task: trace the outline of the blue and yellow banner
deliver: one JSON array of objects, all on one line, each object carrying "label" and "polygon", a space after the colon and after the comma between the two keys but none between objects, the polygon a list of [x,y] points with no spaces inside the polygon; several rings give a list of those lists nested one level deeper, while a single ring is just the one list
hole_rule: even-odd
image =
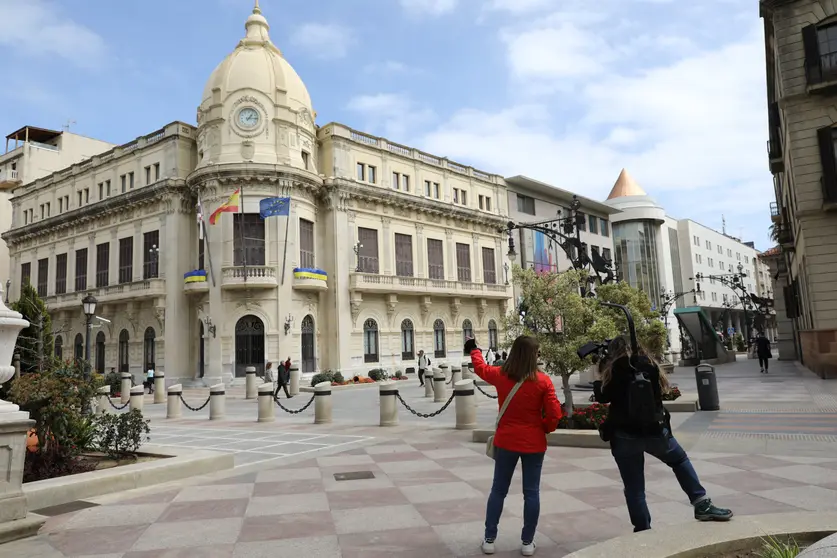
[{"label": "blue and yellow banner", "polygon": [[294,272],[294,277],[298,279],[314,279],[323,281],[327,281],[327,273],[321,269],[311,268],[296,268],[292,271]]},{"label": "blue and yellow banner", "polygon": [[204,270],[194,270],[184,274],[184,283],[188,283],[207,282],[207,272]]}]

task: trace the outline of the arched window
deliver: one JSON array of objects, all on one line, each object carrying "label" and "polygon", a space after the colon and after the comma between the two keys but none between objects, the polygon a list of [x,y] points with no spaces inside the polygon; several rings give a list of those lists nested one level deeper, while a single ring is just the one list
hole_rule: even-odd
[{"label": "arched window", "polygon": [[84,339],[81,333],[78,333],[74,339],[74,358],[81,361],[84,357]]},{"label": "arched window", "polygon": [[410,319],[404,319],[401,324],[401,338],[402,360],[413,360],[415,357],[414,342],[414,326]]},{"label": "arched window", "polygon": [[496,350],[498,346],[498,339],[497,326],[495,321],[492,318],[488,323],[489,348],[495,349]]},{"label": "arched window", "polygon": [[367,319],[364,324],[364,363],[374,363],[379,361],[379,341],[378,326],[374,319]]},{"label": "arched window", "polygon": [[467,339],[475,337],[474,336],[472,323],[469,319],[464,320],[462,325],[463,337],[463,344]]},{"label": "arched window", "polygon": [[156,335],[155,331],[152,327],[148,327],[145,331],[144,336],[143,363],[143,370],[144,372],[150,369],[155,369],[155,355]]},{"label": "arched window", "polygon": [[434,321],[434,356],[437,358],[446,358],[445,330],[445,324],[440,318]]},{"label": "arched window", "polygon": [[57,335],[54,342],[54,356],[58,359],[63,359],[63,338],[61,335]]},{"label": "arched window", "polygon": [[246,376],[246,368],[251,366],[256,368],[257,374],[263,372],[265,364],[265,329],[263,321],[255,315],[245,315],[237,321],[235,332],[235,352],[236,356],[235,367],[235,376],[240,377]]},{"label": "arched window", "polygon": [[104,374],[105,366],[105,343],[106,341],[104,332],[100,331],[96,335],[95,358],[96,372],[100,374]]},{"label": "arched window", "polygon": [[119,334],[118,347],[118,368],[119,372],[129,372],[129,334],[127,330],[123,329]]},{"label": "arched window", "polygon": [[301,326],[301,370],[303,373],[314,372],[316,368],[315,339],[315,326],[313,316],[307,315],[303,320]]}]

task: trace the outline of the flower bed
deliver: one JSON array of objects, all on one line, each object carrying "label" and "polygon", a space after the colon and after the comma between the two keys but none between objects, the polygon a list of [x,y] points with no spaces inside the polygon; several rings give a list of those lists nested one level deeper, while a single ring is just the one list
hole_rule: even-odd
[{"label": "flower bed", "polygon": [[677,386],[672,386],[668,391],[663,393],[662,398],[663,401],[674,401],[682,396],[681,392]]},{"label": "flower bed", "polygon": [[562,429],[592,430],[597,430],[599,426],[603,423],[607,416],[609,406],[605,404],[594,403],[586,407],[574,408],[572,417],[562,417],[557,428]]}]

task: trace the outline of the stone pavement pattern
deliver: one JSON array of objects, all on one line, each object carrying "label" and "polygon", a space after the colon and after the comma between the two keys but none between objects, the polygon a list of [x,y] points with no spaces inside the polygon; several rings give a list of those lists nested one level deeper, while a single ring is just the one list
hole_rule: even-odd
[{"label": "stone pavement pattern", "polygon": [[[130,558],[367,557],[383,556],[448,557],[477,556],[494,465],[483,454],[483,445],[468,442],[471,433],[450,430],[450,417],[381,430],[362,414],[347,424],[339,422],[336,408],[334,425],[311,426],[310,417],[285,422],[279,414],[271,426],[235,419],[216,423],[188,421],[189,427],[224,432],[223,437],[252,436],[252,431],[273,428],[282,445],[304,436],[313,444],[324,435],[357,437],[336,455],[296,454],[244,465],[233,472],[92,501],[103,505],[51,518],[38,537],[0,546],[0,557],[57,558],[67,557]],[[795,427],[804,437],[830,410],[826,400],[813,395],[832,395],[832,384],[815,381],[791,364],[776,366],[775,376],[789,389],[767,390],[752,361],[718,367],[723,409],[765,412],[759,439],[723,418],[727,413],[700,413],[679,419],[675,431],[686,444],[702,482],[717,503],[734,509],[737,515],[807,511],[837,510],[837,445],[828,438],[809,440],[790,438],[777,416],[787,409],[802,409],[815,418]],[[540,556],[564,556],[578,549],[631,531],[618,474],[608,451],[572,448],[549,448],[544,466],[538,539]],[[659,462],[647,462],[647,491],[655,528],[693,521],[692,511],[670,471]],[[518,470],[501,523],[498,556],[519,556],[522,500]],[[333,474],[368,470],[374,479],[336,481]],[[686,392],[693,379],[689,371],[680,368],[674,378]],[[723,422],[727,439],[709,435]]]}]

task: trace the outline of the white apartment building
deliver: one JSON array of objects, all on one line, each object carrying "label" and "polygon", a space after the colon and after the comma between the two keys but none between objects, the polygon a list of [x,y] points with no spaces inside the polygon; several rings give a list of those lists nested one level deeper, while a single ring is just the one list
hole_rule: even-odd
[{"label": "white apartment building", "polygon": [[[58,131],[30,126],[26,126],[6,136],[5,151],[0,157],[0,234],[11,228],[13,218],[12,205],[10,200],[12,191],[20,186],[99,153],[114,148],[113,144],[64,131]],[[0,281],[4,284],[11,278],[9,253],[5,242],[0,238]],[[63,208],[47,204],[43,207],[33,208],[32,215],[26,214],[24,218],[39,218],[63,211]]]}]

